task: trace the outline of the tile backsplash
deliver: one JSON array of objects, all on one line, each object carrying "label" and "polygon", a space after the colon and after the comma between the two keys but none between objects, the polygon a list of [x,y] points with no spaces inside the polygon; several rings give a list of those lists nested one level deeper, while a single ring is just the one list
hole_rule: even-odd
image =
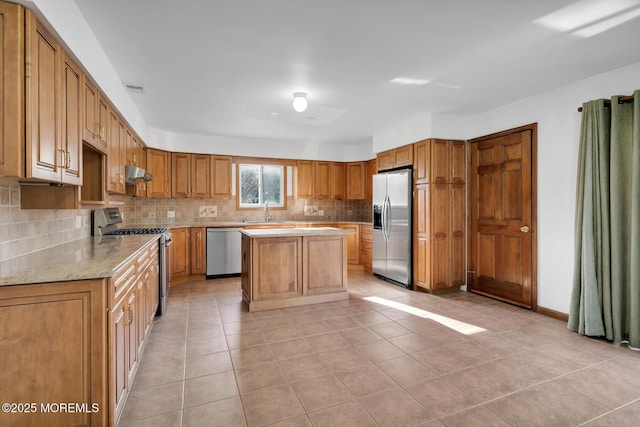
[{"label": "tile backsplash", "polygon": [[[6,178],[0,178],[0,261],[18,256],[90,235],[91,219],[91,211],[87,209],[73,210],[20,210],[20,188],[16,179]],[[76,228],[77,217],[80,217],[80,228]]]},{"label": "tile backsplash", "polygon": [[[0,261],[9,259],[35,251],[91,235],[91,209],[65,210],[20,210],[20,186],[15,178],[0,178]],[[151,226],[155,224],[204,224],[214,222],[241,221],[245,219],[252,221],[260,221],[264,219],[264,210],[236,210],[235,198],[226,200],[210,199],[151,199],[126,196],[108,195],[109,201],[119,206],[124,216],[123,226]],[[309,221],[371,221],[371,200],[305,200],[288,197],[286,210],[271,209],[272,221],[290,220]],[[166,218],[169,211],[174,211],[175,218]],[[210,215],[215,212],[216,217],[200,216],[203,212]],[[317,214],[323,210],[323,217]],[[305,211],[313,214],[305,216]]]},{"label": "tile backsplash", "polygon": [[[236,203],[235,198],[222,200],[214,199],[153,199],[111,195],[108,200],[118,204],[123,214],[124,225],[145,225],[150,226],[156,224],[192,224],[217,222],[240,221],[244,219],[251,221],[260,221],[264,219],[264,210],[236,210]],[[289,197],[286,210],[271,208],[272,221],[292,220],[305,221],[371,221],[371,200],[305,200]],[[324,215],[305,215],[305,206],[314,206],[313,213],[323,211]],[[215,211],[216,217],[200,216],[204,213],[209,215]],[[168,218],[169,211],[174,213],[174,218]]]}]

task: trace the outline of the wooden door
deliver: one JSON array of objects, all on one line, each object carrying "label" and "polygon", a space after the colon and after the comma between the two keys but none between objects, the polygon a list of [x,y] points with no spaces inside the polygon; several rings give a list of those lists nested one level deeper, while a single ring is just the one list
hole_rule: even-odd
[{"label": "wooden door", "polygon": [[120,157],[120,143],[119,120],[116,112],[110,109],[109,112],[109,134],[108,138],[109,142],[108,169],[107,191],[113,193],[117,193],[120,181],[119,171]]},{"label": "wooden door", "polygon": [[359,224],[341,224],[339,227],[340,229],[351,230],[355,232],[355,234],[350,234],[346,236],[347,248],[347,263],[356,265],[360,264],[360,249]]},{"label": "wooden door", "polygon": [[381,171],[394,168],[395,164],[395,150],[389,150],[377,154],[377,171]]},{"label": "wooden door", "polygon": [[372,200],[372,194],[373,184],[372,186],[373,177],[377,172],[377,162],[376,158],[366,162],[365,183],[365,196],[364,198],[368,200]]},{"label": "wooden door", "polygon": [[469,283],[471,291],[530,308],[536,308],[534,273],[535,253],[533,249],[535,244],[532,234],[535,230],[534,215],[535,203],[534,178],[532,165],[535,161],[535,140],[536,124],[470,141],[471,165],[469,174],[470,184],[470,244]]},{"label": "wooden door", "polygon": [[416,185],[429,183],[430,177],[430,168],[431,146],[431,140],[427,139],[414,144],[414,175]]},{"label": "wooden door", "polygon": [[64,154],[61,150],[61,108],[60,73],[62,57],[62,49],[31,12],[27,10],[26,15],[25,45],[26,49],[26,135],[26,177],[41,179],[54,182],[59,182],[61,178],[61,168],[64,163]]},{"label": "wooden door", "polygon": [[108,139],[107,132],[109,117],[109,105],[107,100],[102,94],[98,92],[98,97],[96,109],[96,132],[95,145],[102,153],[108,154]]},{"label": "wooden door", "polygon": [[71,59],[66,53],[63,53],[62,88],[62,129],[61,148],[64,153],[64,164],[62,167],[62,174],[61,181],[66,184],[82,186],[82,121],[83,105],[82,98],[84,86],[83,82],[84,76],[81,70]]},{"label": "wooden door", "polygon": [[25,76],[23,39],[24,29],[24,10],[22,6],[8,3],[0,2],[0,33],[3,43],[0,43],[0,74],[3,78],[0,82],[0,118],[2,122],[0,129],[0,176],[9,176],[24,177],[24,157],[25,103],[24,87]]},{"label": "wooden door", "polygon": [[110,417],[113,421],[118,418],[124,407],[128,390],[127,359],[128,354],[129,330],[127,325],[128,321],[128,312],[126,300],[123,297],[119,302],[115,304],[109,315],[110,329],[109,333],[110,335],[109,361],[112,378],[110,389],[112,395],[110,401],[112,406],[110,408],[113,412]]},{"label": "wooden door", "polygon": [[99,132],[97,118],[97,105],[99,96],[97,87],[91,81],[87,76],[84,82],[84,96],[83,103],[84,109],[82,118],[83,136],[83,140],[89,144],[97,148],[96,141],[96,134]]},{"label": "wooden door", "polygon": [[413,146],[414,145],[410,144],[405,146],[399,147],[394,150],[394,167],[409,166],[413,164]]}]

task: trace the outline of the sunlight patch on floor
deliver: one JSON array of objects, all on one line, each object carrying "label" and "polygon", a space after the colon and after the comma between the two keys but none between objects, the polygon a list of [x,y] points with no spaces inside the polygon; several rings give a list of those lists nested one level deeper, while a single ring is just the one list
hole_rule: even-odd
[{"label": "sunlight patch on floor", "polygon": [[447,317],[401,303],[383,298],[373,296],[369,297],[365,297],[364,299],[371,302],[379,304],[408,313],[413,315],[432,320],[459,333],[466,335],[471,335],[487,331],[486,329]]}]

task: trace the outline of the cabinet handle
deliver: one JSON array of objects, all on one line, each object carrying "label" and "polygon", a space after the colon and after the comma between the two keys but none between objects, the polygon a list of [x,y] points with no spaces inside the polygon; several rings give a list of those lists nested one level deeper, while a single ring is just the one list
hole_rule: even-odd
[{"label": "cabinet handle", "polygon": [[98,134],[100,139],[104,139],[105,135],[105,128],[99,125],[101,124],[97,123],[98,130]]},{"label": "cabinet handle", "polygon": [[65,151],[61,149],[56,150],[59,152],[60,156],[60,160],[59,167],[61,168],[65,168]]},{"label": "cabinet handle", "polygon": [[125,323],[125,326],[128,326],[132,324],[131,307],[131,305],[128,305],[126,308],[126,309],[129,314],[128,318]]},{"label": "cabinet handle", "polygon": [[71,168],[71,154],[70,152],[66,152],[66,168],[69,169]]},{"label": "cabinet handle", "polygon": [[130,324],[134,323],[133,322],[134,317],[135,313],[135,307],[132,305],[130,305]]}]

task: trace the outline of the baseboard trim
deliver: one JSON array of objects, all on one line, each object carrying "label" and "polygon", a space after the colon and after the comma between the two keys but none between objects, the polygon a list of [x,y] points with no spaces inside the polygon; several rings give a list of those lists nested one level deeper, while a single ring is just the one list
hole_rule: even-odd
[{"label": "baseboard trim", "polygon": [[544,307],[538,306],[536,310],[537,313],[563,321],[567,322],[568,320],[569,315],[568,314]]}]

